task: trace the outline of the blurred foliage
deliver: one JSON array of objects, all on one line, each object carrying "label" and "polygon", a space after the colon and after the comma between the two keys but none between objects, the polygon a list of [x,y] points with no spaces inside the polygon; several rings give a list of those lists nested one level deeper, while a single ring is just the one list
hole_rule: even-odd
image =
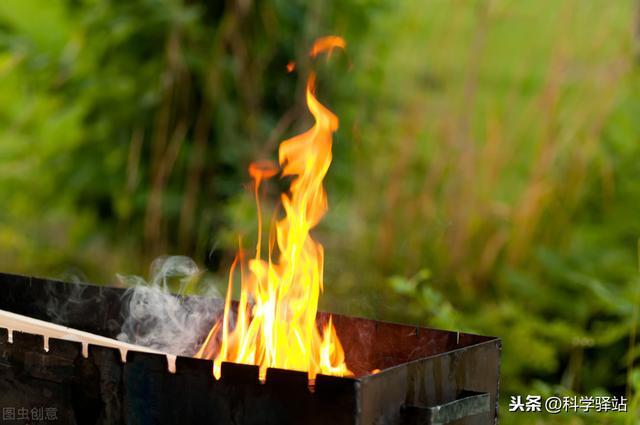
[{"label": "blurred foliage", "polygon": [[[630,410],[640,407],[640,340],[637,336],[640,298],[640,274],[636,258],[640,207],[640,22],[634,1],[518,0],[409,1],[371,0],[320,1],[72,0],[45,3],[34,0],[2,0],[0,12],[0,269],[7,271],[56,276],[82,272],[93,281],[113,282],[115,273],[139,274],[160,254],[186,254],[223,277],[241,232],[247,245],[256,231],[253,198],[247,189],[249,160],[275,157],[278,142],[306,128],[310,122],[302,100],[306,69],[319,68],[319,96],[342,119],[327,183],[331,211],[316,233],[326,248],[326,292],[321,302],[324,309],[431,326],[498,335],[504,340],[501,389],[504,402],[510,394],[631,395]],[[638,423],[638,415],[510,415],[502,406],[503,423]],[[332,33],[347,38],[348,52],[311,64],[305,52],[315,37]],[[264,195],[271,200],[287,186],[284,180],[268,183]],[[299,63],[295,74],[287,74],[284,67],[292,59]]]}]

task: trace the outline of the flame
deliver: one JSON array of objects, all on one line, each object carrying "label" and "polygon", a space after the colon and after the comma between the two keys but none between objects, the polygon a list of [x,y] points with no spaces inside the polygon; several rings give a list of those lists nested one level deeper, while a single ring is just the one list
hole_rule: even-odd
[{"label": "flame", "polygon": [[[249,274],[244,272],[244,260],[242,250],[236,257],[230,269],[224,316],[214,325],[196,357],[214,359],[214,375],[219,379],[222,361],[256,365],[260,366],[260,378],[264,380],[269,367],[306,371],[311,381],[319,373],[341,376],[352,375],[345,362],[345,355],[331,318],[319,332],[316,319],[319,296],[323,288],[323,246],[311,237],[310,232],[324,216],[328,208],[323,182],[331,162],[332,134],[338,129],[339,119],[315,98],[315,74],[311,73],[307,81],[306,94],[307,106],[315,121],[311,129],[281,143],[279,149],[279,162],[282,167],[281,176],[294,176],[289,192],[281,195],[285,217],[275,223],[275,232],[271,231],[267,260],[261,258],[262,234],[262,215],[259,197],[260,183],[277,174],[277,167],[265,161],[251,164],[249,172],[253,180],[258,217],[258,239],[254,258],[248,261]],[[309,53],[312,57],[335,48],[345,48],[346,44],[342,38],[333,36],[317,39]],[[234,325],[232,328],[231,293],[235,271],[240,264],[241,293]],[[271,257],[275,244],[278,250],[277,260]]]}]

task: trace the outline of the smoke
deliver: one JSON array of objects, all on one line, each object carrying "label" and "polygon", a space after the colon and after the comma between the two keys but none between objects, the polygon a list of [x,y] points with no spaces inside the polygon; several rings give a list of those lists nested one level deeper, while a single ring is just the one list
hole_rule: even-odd
[{"label": "smoke", "polygon": [[75,285],[67,285],[60,287],[53,285],[45,285],[44,287],[46,304],[45,309],[49,321],[57,324],[66,325],[81,311],[83,306],[96,301],[97,294],[89,290],[90,287],[86,286],[87,278],[79,270],[72,273],[63,273],[60,278],[63,282],[71,283]]},{"label": "smoke", "polygon": [[[123,300],[123,310],[124,320],[118,340],[151,348],[171,354],[190,356],[194,354],[215,321],[222,313],[223,303],[210,298],[221,298],[214,285],[203,285],[209,288],[204,297],[183,296],[196,285],[202,286],[203,274],[192,259],[182,256],[170,256],[157,259],[152,263],[150,277],[147,283],[142,277],[118,275],[119,280],[128,287]],[[172,290],[178,293],[173,295]]]}]

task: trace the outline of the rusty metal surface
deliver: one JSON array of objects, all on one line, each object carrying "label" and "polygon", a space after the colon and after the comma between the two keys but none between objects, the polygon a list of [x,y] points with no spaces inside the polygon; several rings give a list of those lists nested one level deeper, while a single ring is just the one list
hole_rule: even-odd
[{"label": "rusty metal surface", "polygon": [[[338,315],[332,317],[344,346],[349,364],[358,378],[342,378],[319,375],[311,392],[305,373],[269,368],[265,383],[258,381],[258,367],[228,363],[223,364],[221,380],[213,379],[211,361],[183,357],[177,357],[175,373],[169,373],[164,356],[135,352],[128,352],[126,363],[121,362],[119,351],[97,346],[89,346],[89,357],[83,358],[80,344],[50,339],[48,352],[43,351],[43,337],[13,332],[13,343],[9,343],[7,330],[0,328],[0,407],[19,407],[56,406],[60,424],[183,424],[333,424],[358,425],[381,424],[433,424],[434,411],[460,411],[464,406],[455,402],[469,392],[486,393],[489,400],[488,411],[473,410],[467,402],[468,416],[451,422],[455,424],[476,425],[495,424],[497,416],[500,340],[495,338],[400,325]],[[117,335],[122,321],[120,307],[123,289],[72,284],[18,276],[0,274],[0,309],[54,322],[109,337]],[[366,373],[375,367],[383,370],[373,375]],[[319,314],[318,322],[327,320],[327,314]],[[55,307],[65,308],[64,315]]]}]

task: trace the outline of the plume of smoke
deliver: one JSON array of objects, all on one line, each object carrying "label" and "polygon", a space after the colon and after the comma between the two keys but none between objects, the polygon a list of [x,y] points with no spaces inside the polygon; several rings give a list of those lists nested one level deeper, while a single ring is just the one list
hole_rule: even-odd
[{"label": "plume of smoke", "polygon": [[[190,297],[182,296],[187,288],[201,279],[202,273],[193,260],[183,256],[170,256],[157,259],[151,264],[151,273],[148,282],[141,277],[118,275],[119,280],[129,288],[123,300],[123,310],[124,320],[118,340],[148,347],[171,354],[191,356],[198,350],[200,344],[223,309],[223,304],[209,297],[221,298],[213,286],[208,284],[209,290],[206,297]],[[177,295],[171,293],[170,289],[177,283]]]}]

